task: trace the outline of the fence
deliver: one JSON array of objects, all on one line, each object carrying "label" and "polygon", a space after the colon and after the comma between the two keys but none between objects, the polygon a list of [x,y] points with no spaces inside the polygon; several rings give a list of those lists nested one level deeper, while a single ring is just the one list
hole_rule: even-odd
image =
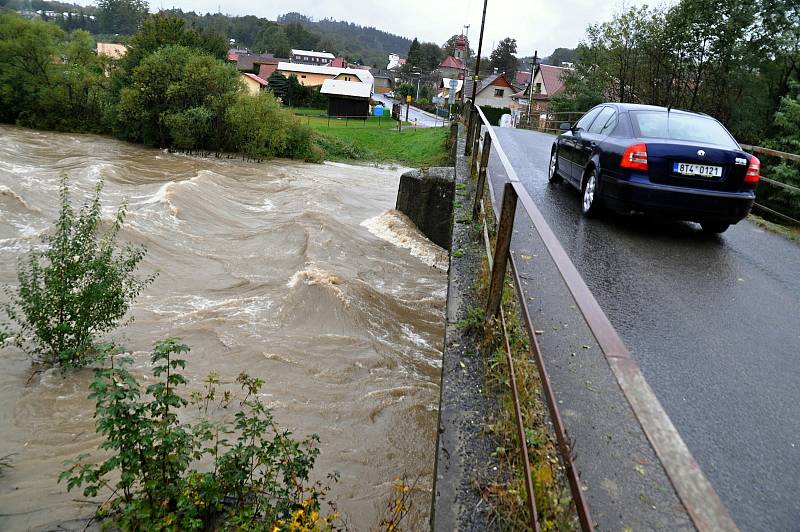
[{"label": "fence", "polygon": [[[388,116],[332,116],[322,113],[318,114],[300,113],[295,113],[296,118],[307,125],[325,128],[337,128],[341,127],[356,128],[387,128],[398,127],[398,120]],[[439,117],[435,120],[434,125],[418,125],[413,118],[408,121],[403,120],[402,127],[444,127],[450,124],[445,118]]]},{"label": "fence", "polygon": [[[784,222],[795,225],[800,226],[800,188],[768,177],[763,176],[764,168],[770,169],[772,165],[769,161],[778,160],[792,166],[794,175],[800,177],[800,155],[782,152],[758,146],[748,145],[742,145],[743,150],[757,154],[761,157],[762,167],[761,166],[762,175],[759,181],[757,193],[757,200],[754,206],[755,210],[763,212]],[[780,167],[780,163],[774,166]],[[770,158],[765,160],[764,156]]]},{"label": "fence", "polygon": [[[601,350],[636,418],[694,525],[700,530],[738,530],[727,510],[702,472],[614,328],[522,184],[491,126],[480,108],[464,109],[468,116],[464,156],[472,156],[470,168],[477,171],[473,211],[473,217],[486,212],[483,197],[488,182],[490,202],[494,196],[491,183],[487,178],[490,153],[496,154],[508,178],[504,185],[499,214],[490,203],[497,223],[496,241],[493,251],[484,219],[484,241],[491,266],[486,312],[487,320],[498,316],[505,330],[505,318],[501,306],[505,275],[509,266],[520,307],[522,320],[530,341],[531,354],[537,365],[548,410],[582,530],[594,530],[593,520],[579,480],[570,445],[527,306],[528,296],[520,279],[519,268],[510,250],[515,216],[519,205],[536,230]],[[509,356],[510,384],[517,414],[516,419],[523,461],[528,503],[533,520],[531,528],[538,531],[533,489],[519,404],[517,399],[514,369]],[[482,143],[480,136],[485,125],[486,130]]]},{"label": "fence", "polygon": [[553,113],[531,110],[530,114],[524,115],[520,121],[520,127],[548,133],[561,134],[560,124],[565,122],[573,124],[581,118],[585,112],[555,112]]}]

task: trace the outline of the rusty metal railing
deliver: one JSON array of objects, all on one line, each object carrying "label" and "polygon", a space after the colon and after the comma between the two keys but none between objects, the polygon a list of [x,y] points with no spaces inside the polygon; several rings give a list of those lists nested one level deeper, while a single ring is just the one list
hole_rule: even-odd
[{"label": "rusty metal railing", "polygon": [[[484,229],[485,243],[490,254],[492,267],[487,306],[487,320],[499,315],[503,322],[501,302],[506,270],[510,267],[519,300],[523,322],[530,340],[531,354],[536,362],[551,420],[555,430],[558,446],[582,529],[586,531],[594,529],[589,507],[585,499],[573,460],[570,446],[527,306],[518,268],[510,249],[515,215],[519,204],[534,226],[602,352],[634,414],[694,525],[700,531],[733,531],[738,530],[728,511],[703,473],[650,387],[621,339],[521,182],[493,129],[480,108],[475,106],[471,111],[465,151],[472,155],[471,168],[477,167],[474,213],[485,212],[483,198],[490,151],[496,154],[508,177],[504,187],[500,213],[493,209],[498,225],[494,253],[491,252],[488,232]],[[486,131],[481,150],[480,134],[485,125]],[[530,478],[530,467],[524,454],[526,474]],[[526,454],[525,441],[523,437],[519,442]],[[526,488],[532,490],[530,479],[526,479]],[[529,490],[528,498],[534,498]]]},{"label": "rusty metal railing", "polygon": [[[750,152],[800,164],[800,155],[780,151],[758,146],[748,145],[741,145],[742,148]],[[800,226],[800,221],[784,212],[780,212],[762,203],[757,202],[753,205],[756,209],[767,213],[785,222],[795,225]],[[765,177],[762,175],[759,180],[759,184],[764,183],[770,186],[779,188],[792,194],[800,195],[800,188],[772,179]],[[764,161],[762,161],[762,172],[764,167]],[[798,166],[798,172],[800,172],[800,166]],[[800,199],[797,204],[800,205]]]}]

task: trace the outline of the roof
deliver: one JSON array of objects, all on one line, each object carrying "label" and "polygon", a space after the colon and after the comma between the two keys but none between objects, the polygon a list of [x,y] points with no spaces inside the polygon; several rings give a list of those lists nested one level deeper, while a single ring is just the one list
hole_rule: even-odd
[{"label": "roof", "polygon": [[[502,78],[508,86],[513,88],[513,85],[509,82],[504,73],[496,74],[489,76],[484,79],[479,81],[478,86],[476,91],[476,95],[481,93],[484,90]],[[469,79],[465,81],[464,86],[465,94],[471,98],[473,86],[473,81]]]},{"label": "roof", "polygon": [[328,79],[324,81],[320,93],[327,95],[341,96],[357,98],[369,98],[372,93],[372,87],[368,83]]},{"label": "roof", "polygon": [[373,86],[374,80],[372,75],[368,70],[344,68],[338,68],[319,65],[309,65],[285,62],[279,62],[277,70],[284,72],[328,75],[335,77],[343,73],[349,73],[359,78],[363,82]]},{"label": "roof", "polygon": [[261,64],[259,68],[258,76],[264,79],[268,79],[270,75],[272,75],[277,69],[277,64]]},{"label": "roof", "polygon": [[569,68],[552,66],[550,65],[540,64],[539,67],[544,85],[547,95],[551,97],[561,92],[564,88],[563,74],[572,70]]},{"label": "roof", "polygon": [[531,73],[532,72],[528,71],[521,70],[516,72],[514,80],[515,83],[522,86],[526,85],[530,83],[531,77]]},{"label": "roof", "polygon": [[439,68],[445,68],[464,69],[465,65],[463,61],[453,56],[448,56],[440,63]]},{"label": "roof", "polygon": [[337,58],[334,54],[327,52],[320,52],[308,50],[292,49],[291,52],[292,55],[298,55],[323,58],[333,60]]},{"label": "roof", "polygon": [[239,53],[237,56],[237,68],[240,70],[255,70],[257,64],[276,64],[279,60],[271,54],[261,54]]},{"label": "roof", "polygon": [[336,57],[336,58],[329,62],[326,66],[338,68],[345,68],[349,67],[347,62],[344,58],[340,57]]},{"label": "roof", "polygon": [[97,42],[97,54],[101,56],[105,56],[114,59],[118,59],[125,56],[128,50],[126,46],[122,44],[109,43],[105,43]]},{"label": "roof", "polygon": [[261,85],[261,86],[266,87],[269,83],[264,79],[254,74],[250,73],[242,73],[242,76],[245,76],[255,81]]}]

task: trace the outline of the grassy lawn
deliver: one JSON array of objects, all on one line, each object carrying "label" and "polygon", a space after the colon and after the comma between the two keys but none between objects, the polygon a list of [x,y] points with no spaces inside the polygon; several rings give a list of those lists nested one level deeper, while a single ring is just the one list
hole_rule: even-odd
[{"label": "grassy lawn", "polygon": [[379,126],[377,117],[368,119],[366,125],[360,121],[347,124],[340,120],[332,120],[329,128],[327,118],[300,119],[318,133],[320,146],[325,153],[325,159],[340,161],[356,160],[383,163],[397,163],[413,167],[428,167],[446,164],[447,156],[446,143],[449,132],[449,128],[420,128],[404,127],[401,133],[396,130],[396,122],[383,118]]}]

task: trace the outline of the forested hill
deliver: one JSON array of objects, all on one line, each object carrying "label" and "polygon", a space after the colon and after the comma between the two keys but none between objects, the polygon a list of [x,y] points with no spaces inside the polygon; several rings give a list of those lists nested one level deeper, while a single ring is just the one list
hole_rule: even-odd
[{"label": "forested hill", "polygon": [[[227,40],[234,39],[237,47],[250,49],[255,52],[268,52],[280,57],[287,57],[291,48],[325,50],[344,57],[350,62],[385,68],[389,52],[407,56],[412,40],[374,28],[332,19],[316,20],[296,12],[281,15],[274,21],[252,15],[232,16],[219,13],[200,14],[192,11],[185,12],[179,9],[171,9],[163,12],[186,20],[190,25],[210,31]],[[147,11],[147,3],[143,0],[100,0],[97,7],[104,6],[114,15],[96,20],[88,18],[99,10],[93,6],[85,8],[71,3],[42,0],[0,0],[0,9],[23,11],[31,8],[45,12],[64,13],[64,16],[44,17],[52,20],[66,30],[83,29],[107,38],[124,41],[131,28],[136,28]],[[70,12],[88,15],[78,18],[66,15]],[[125,18],[132,18],[137,20],[120,20]]]},{"label": "forested hill", "polygon": [[375,61],[366,59],[363,63],[372,65],[377,61],[378,66],[386,62],[388,53],[396,53],[404,56],[408,53],[411,43],[411,39],[374,28],[328,18],[316,21],[298,13],[289,13],[278,18],[278,23],[287,24],[293,22],[298,22],[318,33],[337,44],[335,48],[345,50],[339,55],[363,55],[367,57],[374,57]]},{"label": "forested hill", "polygon": [[186,12],[176,9],[167,12],[204,29],[210,30],[236,40],[236,46],[250,49],[257,52],[268,52],[280,57],[288,55],[289,48],[325,50],[344,57],[349,61],[373,66],[386,67],[388,53],[407,54],[411,43],[410,39],[370,27],[361,26],[349,22],[330,19],[315,20],[298,13],[291,13],[279,16],[277,22],[253,16],[231,16],[220,14],[209,14],[201,15],[194,12]]}]

